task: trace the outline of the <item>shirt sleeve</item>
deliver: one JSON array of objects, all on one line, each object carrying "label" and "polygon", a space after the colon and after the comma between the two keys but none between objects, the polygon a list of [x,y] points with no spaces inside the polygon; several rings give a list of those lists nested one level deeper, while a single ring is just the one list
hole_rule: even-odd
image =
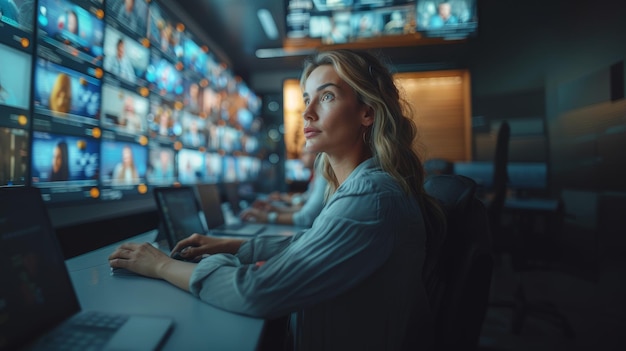
[{"label": "shirt sleeve", "polygon": [[[243,246],[240,255],[213,255],[201,261],[196,268],[190,280],[190,289],[192,293],[211,305],[230,311],[257,317],[270,318],[281,316],[303,307],[338,295],[356,285],[384,263],[392,250],[394,237],[389,227],[385,228],[383,221],[396,220],[390,204],[399,202],[389,198],[381,199],[380,194],[361,194],[357,197],[351,196],[335,196],[322,212],[312,228],[299,234],[287,245],[267,259],[263,265],[253,264],[254,259],[265,259],[264,254],[255,252],[261,242]],[[386,210],[381,214],[381,207]]]},{"label": "shirt sleeve", "polygon": [[320,213],[324,205],[324,196],[327,185],[325,178],[321,174],[317,174],[314,178],[313,188],[308,198],[300,210],[294,213],[292,217],[293,223],[294,225],[302,227],[311,227],[314,221]]}]

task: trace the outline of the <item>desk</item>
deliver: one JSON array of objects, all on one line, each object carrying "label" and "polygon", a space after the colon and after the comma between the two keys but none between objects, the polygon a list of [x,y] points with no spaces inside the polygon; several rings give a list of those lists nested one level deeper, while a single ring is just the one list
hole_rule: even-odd
[{"label": "desk", "polygon": [[[230,313],[210,306],[188,293],[164,281],[140,276],[111,276],[107,257],[121,243],[116,243],[67,260],[66,265],[82,308],[88,310],[98,310],[122,313],[166,316],[174,319],[175,325],[162,350],[255,350],[261,338],[264,325],[264,320]],[[153,242],[157,234],[156,230],[130,238],[126,241],[141,242]]]}]

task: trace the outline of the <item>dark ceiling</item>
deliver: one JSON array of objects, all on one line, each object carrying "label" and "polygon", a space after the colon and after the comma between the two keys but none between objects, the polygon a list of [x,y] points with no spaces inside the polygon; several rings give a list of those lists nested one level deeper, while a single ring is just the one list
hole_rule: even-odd
[{"label": "dark ceiling", "polygon": [[[176,4],[181,7],[202,32],[221,49],[231,62],[233,72],[247,81],[253,73],[273,71],[290,71],[299,70],[302,66],[303,55],[275,58],[256,58],[255,53],[256,49],[277,48],[282,48],[285,37],[285,0],[176,0]],[[419,45],[395,47],[388,47],[380,49],[395,65],[404,65],[411,66],[410,70],[428,70],[444,68],[451,66],[458,66],[458,59],[463,56],[464,44],[441,44],[439,45]],[[262,8],[269,10],[278,28],[279,38],[273,40],[267,37],[257,16],[257,10]]]}]

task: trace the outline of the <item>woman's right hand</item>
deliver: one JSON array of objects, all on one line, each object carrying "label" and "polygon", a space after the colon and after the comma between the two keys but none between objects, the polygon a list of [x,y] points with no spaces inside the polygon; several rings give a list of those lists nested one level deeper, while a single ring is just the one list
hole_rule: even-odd
[{"label": "woman's right hand", "polygon": [[204,254],[228,253],[235,254],[241,245],[245,240],[242,239],[214,237],[195,233],[190,236],[178,242],[172,250],[170,256],[178,252],[179,252],[181,256],[187,259],[192,259],[203,255]]}]

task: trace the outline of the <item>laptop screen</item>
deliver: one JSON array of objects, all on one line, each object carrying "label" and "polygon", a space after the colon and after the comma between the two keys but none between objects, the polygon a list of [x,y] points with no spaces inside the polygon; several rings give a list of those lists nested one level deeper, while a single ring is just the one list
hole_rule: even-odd
[{"label": "laptop screen", "polygon": [[194,233],[206,234],[208,231],[204,214],[198,202],[194,188],[190,186],[185,186],[181,187],[171,187],[155,188],[154,191],[159,213],[171,249],[177,242],[189,236]]},{"label": "laptop screen", "polygon": [[204,212],[207,223],[209,229],[215,229],[225,224],[225,219],[222,210],[222,205],[220,191],[216,184],[197,184],[196,186],[200,199],[202,208]]},{"label": "laptop screen", "polygon": [[65,266],[65,262],[38,188],[28,187],[0,187],[0,350],[11,350],[36,337],[80,310],[79,304]]}]

